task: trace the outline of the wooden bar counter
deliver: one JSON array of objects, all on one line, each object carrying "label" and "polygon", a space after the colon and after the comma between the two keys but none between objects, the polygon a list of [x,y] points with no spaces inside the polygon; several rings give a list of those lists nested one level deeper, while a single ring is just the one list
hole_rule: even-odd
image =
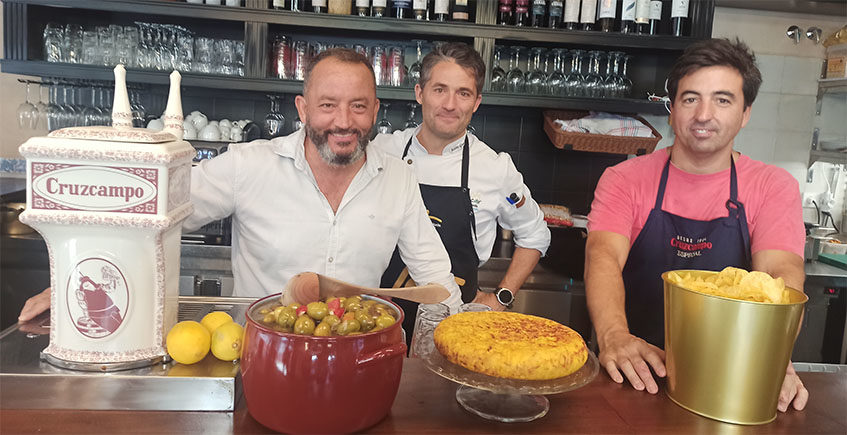
[{"label": "wooden bar counter", "polygon": [[[664,434],[742,434],[781,433],[804,434],[847,434],[847,372],[831,373],[799,373],[811,396],[805,410],[780,413],[774,422],[757,426],[745,426],[722,423],[696,415],[676,405],[662,392],[652,395],[612,382],[602,369],[594,381],[585,387],[569,392],[550,396],[550,410],[546,416],[530,423],[502,423],[485,420],[464,410],[455,400],[456,384],[429,371],[419,360],[409,359],[405,361],[400,388],[390,414],[383,421],[363,432],[412,434],[433,433],[510,433],[533,434],[537,433],[622,434],[627,433]],[[245,401],[241,396],[234,412],[81,411],[77,410],[0,410],[0,434],[31,433],[83,434],[152,433],[272,433],[249,416]],[[327,418],[332,418],[332,410],[327,410]]]}]

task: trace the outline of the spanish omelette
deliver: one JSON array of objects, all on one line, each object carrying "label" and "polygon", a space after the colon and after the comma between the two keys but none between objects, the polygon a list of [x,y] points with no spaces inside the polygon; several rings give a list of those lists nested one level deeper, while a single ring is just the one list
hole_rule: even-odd
[{"label": "spanish omelette", "polygon": [[434,333],[434,342],[440,353],[449,361],[475,372],[497,377],[527,380],[549,380],[569,375],[583,366],[588,357],[588,350],[582,337],[574,330],[549,319],[519,313],[486,311],[458,313],[440,322]]}]

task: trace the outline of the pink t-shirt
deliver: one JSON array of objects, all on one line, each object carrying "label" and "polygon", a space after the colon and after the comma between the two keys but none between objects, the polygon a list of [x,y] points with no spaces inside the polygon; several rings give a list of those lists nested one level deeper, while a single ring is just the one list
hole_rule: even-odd
[{"label": "pink t-shirt", "polygon": [[[803,257],[805,238],[799,184],[786,170],[741,156],[736,160],[739,201],[744,205],[751,239],[751,252],[775,249],[794,253]],[[632,245],[644,226],[651,210],[654,206],[663,167],[669,156],[665,149],[628,160],[605,170],[597,186],[589,217],[588,231],[611,231],[628,237]],[[725,203],[729,199],[730,169],[711,174],[699,175],[687,173],[671,164],[662,209],[676,215],[695,220],[711,220],[729,215]]]}]

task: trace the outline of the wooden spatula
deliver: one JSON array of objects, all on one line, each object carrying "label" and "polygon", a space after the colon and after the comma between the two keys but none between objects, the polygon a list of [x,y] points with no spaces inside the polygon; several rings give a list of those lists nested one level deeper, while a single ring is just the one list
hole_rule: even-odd
[{"label": "wooden spatula", "polygon": [[430,304],[442,302],[449,297],[449,292],[444,286],[434,283],[421,286],[398,288],[371,288],[356,285],[312,272],[303,272],[292,277],[287,284],[280,299],[283,304],[288,305],[293,302],[304,303],[315,301],[332,296],[344,297],[362,294],[368,294],[386,297],[399,298],[419,303]]}]

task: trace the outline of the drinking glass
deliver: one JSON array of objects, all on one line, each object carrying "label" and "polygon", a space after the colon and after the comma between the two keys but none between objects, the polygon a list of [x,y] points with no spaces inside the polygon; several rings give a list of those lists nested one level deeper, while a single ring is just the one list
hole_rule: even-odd
[{"label": "drinking glass", "polygon": [[276,95],[267,95],[271,102],[271,110],[265,118],[265,132],[266,137],[271,138],[282,136],[284,132],[285,119],[280,110],[282,96]]},{"label": "drinking glass", "polygon": [[437,304],[419,304],[411,343],[410,358],[419,358],[434,351],[434,342],[431,337],[435,329],[441,321],[447,318],[450,314],[449,306],[441,303]]},{"label": "drinking glass", "polygon": [[565,91],[568,96],[582,96],[583,87],[582,89],[583,77],[581,72],[582,66],[582,57],[584,52],[581,50],[570,50],[571,60],[571,68],[569,72],[565,77]]},{"label": "drinking glass", "polygon": [[19,127],[21,128],[36,129],[38,118],[38,112],[36,107],[30,101],[30,83],[26,81],[26,93],[25,102],[21,103],[17,109],[17,114]]},{"label": "drinking glass", "polygon": [[392,46],[388,48],[387,68],[388,72],[388,85],[398,87],[403,85],[406,73],[405,70],[404,51],[402,47],[398,46]]},{"label": "drinking glass", "polygon": [[293,124],[292,126],[294,131],[296,131],[303,127],[305,125],[304,124],[298,115],[293,122]]},{"label": "drinking glass", "polygon": [[493,68],[491,74],[491,90],[494,92],[504,92],[506,89],[506,71],[502,68],[501,61],[502,52],[504,47],[502,46],[495,46],[494,55]]},{"label": "drinking glass", "polygon": [[620,75],[618,77],[621,91],[620,97],[627,98],[631,96],[631,93],[633,84],[632,80],[629,79],[627,71],[629,61],[632,59],[632,55],[624,55],[621,57],[622,61],[622,66]]},{"label": "drinking glass", "polygon": [[218,62],[215,62],[218,66],[216,70],[217,73],[223,75],[234,75],[235,69],[235,56],[234,52],[233,41],[224,39],[215,40],[215,52],[218,56]]},{"label": "drinking glass", "polygon": [[281,79],[291,79],[291,72],[290,68],[291,64],[291,47],[288,38],[283,35],[276,35],[272,43],[271,48],[272,55],[270,60],[271,64],[271,74],[275,77]]},{"label": "drinking glass", "polygon": [[47,123],[48,105],[44,102],[42,97],[43,83],[38,83],[38,101],[35,105],[38,112],[38,121],[36,125],[40,125],[47,129]]},{"label": "drinking glass", "polygon": [[114,37],[111,29],[107,26],[98,26],[96,29],[98,35],[98,39],[100,50],[100,54],[99,59],[101,60],[101,64],[105,66],[115,66],[115,50]]},{"label": "drinking glass", "polygon": [[144,127],[144,123],[146,115],[146,110],[141,103],[141,95],[138,91],[134,91],[130,93],[130,104],[132,116],[133,121],[132,122],[134,127],[138,127],[139,128]]},{"label": "drinking glass", "polygon": [[67,24],[65,28],[62,53],[64,61],[70,63],[82,63],[83,28],[81,25],[73,24]]},{"label": "drinking glass", "polygon": [[493,309],[486,304],[476,303],[471,302],[469,303],[465,303],[461,305],[458,310],[459,313],[468,312],[479,312],[490,311]]},{"label": "drinking glass", "polygon": [[390,122],[387,117],[387,113],[391,104],[387,102],[382,102],[381,104],[383,108],[383,114],[380,120],[377,125],[377,129],[378,133],[383,134],[389,134],[393,132],[393,128]]},{"label": "drinking glass", "polygon": [[417,128],[419,124],[415,120],[416,114],[416,110],[419,104],[415,103],[409,103],[409,107],[410,111],[409,112],[408,117],[404,126],[404,129]]},{"label": "drinking glass", "polygon": [[524,92],[525,84],[525,79],[523,71],[520,68],[520,61],[521,55],[525,48],[518,46],[512,46],[510,55],[509,70],[506,77],[506,81],[507,91],[513,93],[520,93]]},{"label": "drinking glass", "polygon": [[563,72],[563,62],[565,49],[560,48],[556,48],[551,51],[548,60],[552,59],[552,67],[547,76],[545,83],[546,93],[550,95],[559,96],[564,95],[564,86],[565,76]]},{"label": "drinking glass", "polygon": [[63,60],[64,28],[58,24],[54,23],[47,23],[43,32],[43,45],[44,59],[49,62],[62,62]]},{"label": "drinking glass", "polygon": [[604,89],[603,77],[599,74],[599,68],[600,58],[603,53],[596,50],[588,51],[588,71],[584,78],[584,82],[585,96],[592,97],[602,97]]},{"label": "drinking glass", "polygon": [[97,98],[97,93],[95,87],[92,86],[90,94],[90,104],[84,108],[82,115],[83,119],[83,125],[87,126],[91,126],[100,125],[101,117],[101,113],[97,105],[96,96]]},{"label": "drinking glass", "polygon": [[176,69],[182,71],[191,71],[194,61],[194,37],[189,31],[182,31],[177,34],[175,44],[176,42],[175,50],[176,56],[175,60],[176,64]]},{"label": "drinking glass", "polygon": [[299,40],[294,42],[294,47],[292,51],[291,66],[292,76],[294,80],[304,80],[306,65],[309,60],[309,46],[308,41]]},{"label": "drinking glass", "polygon": [[213,52],[214,42],[213,38],[199,37],[195,39],[193,66],[193,71],[201,73],[208,74],[212,72]]},{"label": "drinking glass", "polygon": [[416,45],[416,59],[414,63],[408,68],[407,79],[407,84],[413,87],[419,82],[422,63],[422,46],[425,41],[421,40],[413,40]]},{"label": "drinking glass", "polygon": [[58,98],[58,87],[55,83],[48,87],[48,95],[47,118],[47,127],[48,131],[52,131],[60,127],[59,124],[59,105],[57,104]]},{"label": "drinking glass", "polygon": [[389,79],[388,63],[387,59],[386,48],[382,45],[376,45],[370,48],[370,59],[374,72],[377,86],[381,86],[387,84]]},{"label": "drinking glass", "polygon": [[618,82],[617,77],[618,77],[621,57],[625,54],[616,50],[609,53],[609,60],[607,64],[607,75],[604,79],[604,96],[608,98],[615,98],[620,97],[621,92],[618,86]]},{"label": "drinking glass", "polygon": [[242,77],[245,75],[245,62],[244,64],[245,45],[243,41],[233,41],[233,47],[235,59],[235,75]]},{"label": "drinking glass", "polygon": [[542,57],[543,59],[545,49],[541,47],[535,47],[530,50],[529,66],[528,67],[529,71],[526,76],[526,92],[532,94],[541,94],[545,93],[545,87],[546,75],[542,68]]}]

